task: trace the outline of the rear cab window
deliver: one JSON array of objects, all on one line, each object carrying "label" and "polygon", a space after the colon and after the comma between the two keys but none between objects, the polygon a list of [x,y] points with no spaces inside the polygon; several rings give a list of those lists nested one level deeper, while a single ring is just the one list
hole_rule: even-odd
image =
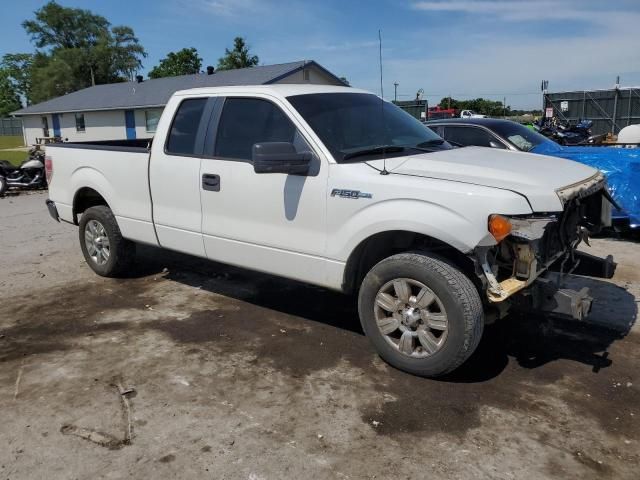
[{"label": "rear cab window", "polygon": [[165,147],[166,153],[176,155],[197,155],[201,152],[196,152],[196,140],[203,113],[208,99],[206,98],[184,99],[180,104],[173,119]]}]

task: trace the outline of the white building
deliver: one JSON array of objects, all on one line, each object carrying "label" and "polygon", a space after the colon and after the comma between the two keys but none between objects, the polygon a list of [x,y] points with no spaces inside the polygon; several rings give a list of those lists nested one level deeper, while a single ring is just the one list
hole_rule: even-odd
[{"label": "white building", "polygon": [[138,76],[139,81],[97,85],[18,110],[12,114],[22,118],[25,144],[35,144],[41,137],[58,137],[71,142],[149,138],[153,137],[161,112],[174,91],[191,88],[217,86],[252,85],[282,83],[306,83],[336,85],[345,85],[340,79],[314,61],[299,61],[290,63],[215,72],[210,66],[207,73],[145,80]]}]

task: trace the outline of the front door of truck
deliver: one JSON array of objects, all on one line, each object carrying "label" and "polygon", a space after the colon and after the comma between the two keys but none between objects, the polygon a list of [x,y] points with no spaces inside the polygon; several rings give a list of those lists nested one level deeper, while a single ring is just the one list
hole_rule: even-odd
[{"label": "front door of truck", "polygon": [[172,119],[162,118],[158,128],[159,133],[153,143],[149,171],[149,178],[153,208],[153,216],[157,237],[161,246],[183,252],[205,257],[201,228],[202,216],[200,193],[201,184],[200,165],[207,128],[216,99],[211,97],[173,97],[166,107],[166,111],[176,111]]},{"label": "front door of truck", "polygon": [[[326,275],[324,256],[326,234],[325,229],[327,166],[318,155],[289,110],[287,105],[267,96],[246,98],[228,96],[217,106],[218,110],[212,118],[216,133],[204,149],[211,148],[210,156],[202,159],[201,176],[202,231],[206,253],[212,259],[277,274],[322,283]],[[284,142],[293,144],[296,152],[312,152],[312,164],[309,174],[303,176],[280,173],[255,173],[252,160],[252,151],[255,143]]]}]

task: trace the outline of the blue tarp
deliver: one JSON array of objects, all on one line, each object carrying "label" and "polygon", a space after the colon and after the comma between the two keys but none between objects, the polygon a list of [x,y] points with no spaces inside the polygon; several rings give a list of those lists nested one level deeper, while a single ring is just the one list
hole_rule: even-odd
[{"label": "blue tarp", "polygon": [[562,146],[550,140],[533,147],[531,153],[560,157],[582,163],[598,169],[607,175],[609,189],[613,197],[622,208],[624,212],[614,212],[614,216],[629,216],[631,226],[640,226],[640,149],[628,149],[612,147],[596,147]]}]

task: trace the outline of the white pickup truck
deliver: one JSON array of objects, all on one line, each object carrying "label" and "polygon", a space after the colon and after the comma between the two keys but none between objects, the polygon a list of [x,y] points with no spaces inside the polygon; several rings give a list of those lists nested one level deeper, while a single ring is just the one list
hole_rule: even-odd
[{"label": "white pickup truck", "polygon": [[478,114],[476,113],[472,110],[462,110],[460,114],[460,118],[486,118],[486,115],[482,114]]},{"label": "white pickup truck", "polygon": [[423,376],[440,376],[460,366],[478,346],[485,324],[504,315],[511,306],[557,312],[581,319],[589,312],[591,301],[587,291],[565,290],[547,275],[548,269],[610,277],[615,266],[611,258],[603,260],[576,251],[579,241],[609,222],[610,210],[603,174],[587,166],[556,158],[473,147],[455,149],[404,111],[370,93],[352,88],[304,85],[205,88],[177,92],[167,103],[150,146],[122,141],[47,145],[45,164],[49,183],[48,209],[55,219],[79,225],[79,242],[88,265],[99,275],[116,276],[126,272],[134,258],[136,243],[153,245],[358,295],[361,325],[380,355],[395,367]]}]

